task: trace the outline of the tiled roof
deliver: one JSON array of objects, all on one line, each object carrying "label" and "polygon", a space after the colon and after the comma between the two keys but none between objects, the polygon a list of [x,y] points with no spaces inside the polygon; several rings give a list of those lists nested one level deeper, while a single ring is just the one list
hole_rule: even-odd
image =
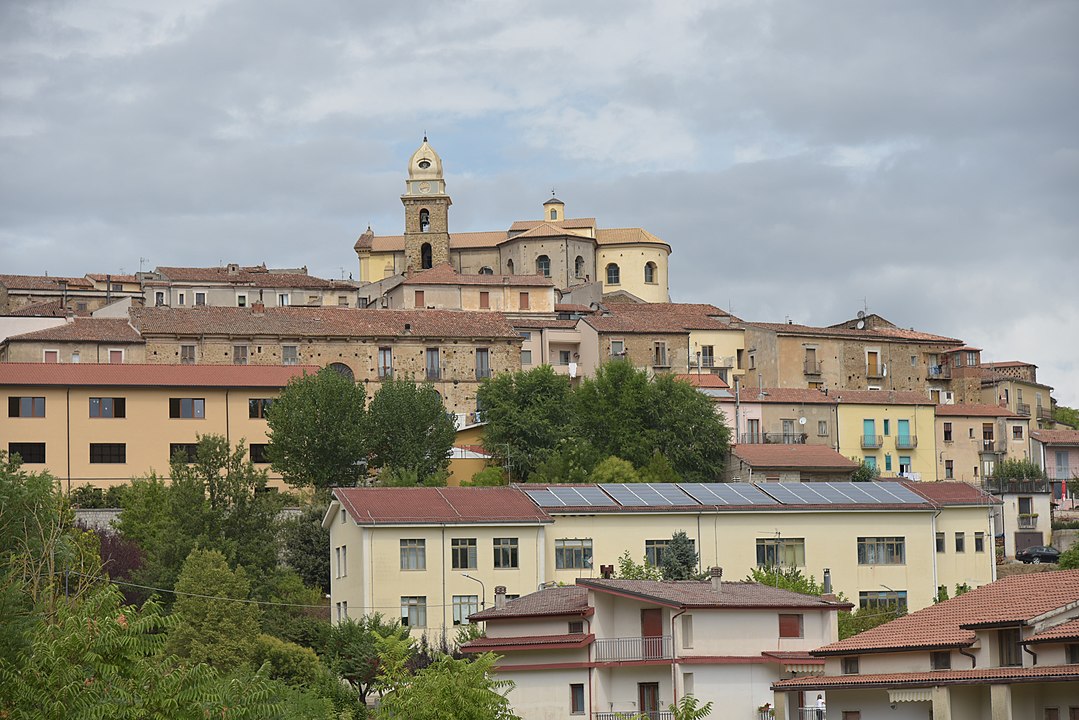
[{"label": "tiled roof", "polygon": [[577,304],[570,304],[556,303],[555,308],[555,312],[566,313],[572,313],[589,314],[595,311],[590,306]]},{"label": "tiled roof", "polygon": [[94,273],[90,274],[87,274],[86,277],[97,282],[108,282],[111,278],[111,282],[120,283],[139,283],[140,281],[138,277],[134,275],[122,274],[113,274]]},{"label": "tiled roof", "polygon": [[[620,228],[596,229],[594,217],[559,221],[542,220],[514,222],[508,231],[461,232],[450,233],[450,249],[491,248],[518,238],[561,236],[568,235],[591,239],[590,231],[594,231],[596,244],[601,245],[640,244],[658,244],[669,248],[668,244],[656,236],[641,228]],[[363,233],[353,246],[358,249],[369,249],[373,252],[403,252],[405,241],[404,235],[392,235],[380,236]]]},{"label": "tiled roof", "polygon": [[470,619],[485,620],[526,617],[572,615],[586,615],[591,613],[587,600],[587,589],[577,586],[556,586],[538,591],[506,602],[505,607],[500,609],[490,608],[470,616]]},{"label": "tiled roof", "polygon": [[[463,652],[474,653],[493,651],[501,652],[522,651],[542,649],[568,649],[584,647],[594,642],[595,638],[593,634],[579,634],[574,634],[498,637],[480,637],[468,642],[460,647]],[[476,614],[469,617],[475,618]]]},{"label": "tiled roof", "polygon": [[[11,316],[54,317],[66,317],[69,311],[62,305],[60,300],[53,300],[28,305],[9,311],[6,315]],[[81,314],[89,315],[88,311]]]},{"label": "tiled roof", "polygon": [[819,597],[806,595],[758,583],[744,582],[722,582],[720,590],[716,590],[710,581],[664,581],[578,578],[577,585],[598,591],[644,599],[679,608],[846,608],[850,604],[826,602]]},{"label": "tiled roof", "polygon": [[938,416],[979,417],[1018,417],[1006,407],[989,404],[960,404],[945,404],[936,406],[935,413]]},{"label": "tiled roof", "polygon": [[1000,500],[976,486],[965,482],[934,481],[920,482],[902,480],[901,483],[917,494],[925,498],[935,505],[940,506],[963,505],[977,505],[1000,504]]},{"label": "tiled roof", "polygon": [[825,404],[832,405],[836,404],[835,396],[824,392],[818,389],[806,388],[763,388],[763,396],[758,388],[751,386],[743,386],[740,391],[740,398],[742,402],[756,403],[754,402],[789,404]]},{"label": "tiled roof", "polygon": [[1031,363],[1019,361],[1004,361],[1000,362],[982,362],[981,367],[998,368],[1008,368],[1031,367],[1037,368],[1037,366]]},{"label": "tiled roof", "polygon": [[578,320],[522,317],[509,319],[511,323],[514,327],[528,329],[563,329],[570,330],[577,327]]},{"label": "tiled roof", "polygon": [[983,348],[979,348],[968,345],[963,345],[959,347],[950,348],[946,351],[947,353],[968,352],[981,352]]},{"label": "tiled roof", "polygon": [[1031,437],[1036,440],[1045,444],[1056,445],[1079,445],[1079,430],[1069,429],[1060,429],[1056,430],[1035,430],[1030,433]]},{"label": "tiled roof", "polygon": [[93,289],[92,283],[84,277],[77,277],[41,276],[22,275],[0,274],[0,285],[10,289],[48,291],[59,291],[63,288],[61,284],[66,282],[68,289]]},{"label": "tiled roof", "polygon": [[312,337],[364,337],[519,338],[518,334],[501,313],[436,310],[376,310],[330,307],[290,307],[266,308],[260,312],[252,308],[202,306],[193,308],[147,307],[131,309],[132,323],[145,335],[204,335]]},{"label": "tiled roof", "polygon": [[831,393],[839,404],[870,404],[893,405],[935,405],[925,393],[916,391],[875,390],[837,390]]},{"label": "tiled roof", "polygon": [[975,632],[965,627],[973,624],[1018,623],[1079,600],[1079,569],[1011,576],[973,590],[954,598],[928,607],[851,637],[812,651],[818,655],[836,655],[946,647],[966,647],[975,641]]},{"label": "tiled roof", "polygon": [[318,367],[306,366],[124,364],[65,363],[61,364],[29,363],[0,363],[0,385],[73,386],[194,387],[257,387],[282,388],[293,378],[318,372]]},{"label": "tiled roof", "polygon": [[954,345],[962,344],[961,340],[938,335],[899,328],[880,327],[875,329],[865,329],[861,330],[838,327],[818,327],[787,323],[747,322],[747,327],[755,327],[772,331],[782,334],[817,336],[859,339],[874,339],[913,342],[926,342],[935,344]]},{"label": "tiled roof", "polygon": [[119,343],[143,343],[142,337],[126,318],[91,318],[79,317],[66,324],[9,337],[7,341],[60,342],[96,342]]},{"label": "tiled roof", "polygon": [[[509,238],[505,231],[488,231],[486,232],[463,232],[450,234],[450,249],[459,249],[495,247]],[[374,236],[370,238],[370,248],[372,252],[400,252],[404,250],[405,240],[404,235],[393,235],[391,236]],[[363,249],[361,236],[361,241],[357,241],[356,247]]]},{"label": "tiled roof", "polygon": [[531,228],[513,236],[512,239],[542,238],[572,236],[574,237],[592,239],[590,234],[583,230],[572,229],[564,226],[559,227],[552,223],[548,222],[541,222]]},{"label": "tiled roof", "polygon": [[393,523],[421,524],[428,523],[534,523],[551,522],[550,517],[517,488],[507,487],[474,488],[448,487],[440,488],[411,487],[407,488],[336,488],[333,496],[341,502],[353,520],[359,525]]},{"label": "tiled roof", "polygon": [[272,288],[328,289],[334,286],[331,281],[300,273],[270,271],[260,267],[243,267],[231,272],[228,267],[157,267],[157,272],[173,281],[192,282],[223,283]]},{"label": "tiled roof", "polygon": [[640,228],[610,228],[596,230],[596,240],[598,245],[639,244],[656,244],[663,245],[669,248],[668,244],[653,234]]},{"label": "tiled roof", "polygon": [[584,317],[585,321],[601,333],[663,333],[680,334],[695,330],[730,330],[732,326],[725,320],[729,318],[727,313],[712,305],[669,303],[619,303],[609,305],[607,314]]},{"label": "tiled roof", "polygon": [[832,469],[847,471],[854,471],[859,465],[828,446],[803,444],[740,444],[732,447],[732,453],[752,467],[759,468]]},{"label": "tiled roof", "polygon": [[878,687],[882,688],[929,687],[940,685],[985,683],[990,684],[1000,684],[1079,679],[1079,665],[1039,666],[1025,667],[994,667],[965,670],[946,670],[912,673],[899,673],[829,676],[803,676],[773,683],[772,688],[776,690],[823,690],[845,688],[861,688]]},{"label": "tiled roof", "polygon": [[1039,632],[1023,641],[1024,644],[1032,644],[1050,642],[1072,641],[1079,640],[1079,617]]},{"label": "tiled roof", "polygon": [[484,274],[459,274],[450,264],[442,264],[430,269],[411,275],[402,282],[406,285],[484,285],[553,287],[554,283],[548,278],[541,275],[506,275]]},{"label": "tiled roof", "polygon": [[528,230],[542,224],[548,224],[567,229],[581,229],[594,228],[596,224],[595,218],[569,218],[561,221],[537,220],[528,220],[516,221],[509,227],[509,232],[519,232]]},{"label": "tiled roof", "polygon": [[720,376],[713,373],[703,373],[699,374],[693,373],[675,374],[676,379],[686,382],[695,387],[720,388],[729,388],[729,386]]}]

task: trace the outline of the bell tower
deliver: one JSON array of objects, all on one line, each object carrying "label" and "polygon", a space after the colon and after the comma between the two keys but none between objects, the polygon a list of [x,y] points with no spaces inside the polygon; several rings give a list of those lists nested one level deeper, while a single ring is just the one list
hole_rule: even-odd
[{"label": "bell tower", "polygon": [[401,197],[405,212],[405,266],[408,271],[418,271],[449,262],[448,210],[452,199],[446,194],[441,157],[430,147],[426,135],[423,142],[413,154],[409,162],[406,192]]}]

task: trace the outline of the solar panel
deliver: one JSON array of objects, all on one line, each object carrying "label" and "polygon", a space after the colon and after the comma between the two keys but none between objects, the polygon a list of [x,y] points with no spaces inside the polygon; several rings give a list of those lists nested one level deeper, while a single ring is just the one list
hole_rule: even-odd
[{"label": "solar panel", "polygon": [[703,505],[775,505],[776,501],[749,483],[682,483],[677,486],[683,491]]},{"label": "solar panel", "polygon": [[925,499],[900,483],[896,482],[874,482],[872,483],[860,483],[864,490],[883,503],[917,504],[926,503]]},{"label": "solar panel", "polygon": [[861,504],[902,504],[923,503],[925,500],[899,483],[834,483],[830,482],[812,483],[769,483],[760,485],[761,489],[781,503],[791,505],[824,504],[844,505]]},{"label": "solar panel", "polygon": [[565,506],[565,503],[551,493],[549,489],[546,488],[542,489],[535,489],[525,490],[526,494],[540,507],[554,507]]},{"label": "solar panel", "polygon": [[597,486],[586,486],[575,488],[580,494],[590,505],[597,506],[613,506],[617,504]]},{"label": "solar panel", "polygon": [[675,484],[667,483],[657,483],[648,485],[660,495],[668,504],[678,506],[697,505],[696,501],[690,497]]},{"label": "solar panel", "polygon": [[608,484],[604,486],[604,491],[622,506],[631,507],[645,507],[650,504],[627,484]]},{"label": "solar panel", "polygon": [[797,491],[797,488],[801,487],[801,483],[776,483],[765,483],[761,485],[761,489],[780,503],[787,505],[810,504],[824,502],[818,497],[815,499],[810,499],[804,494]]},{"label": "solar panel", "polygon": [[565,505],[570,506],[614,506],[614,502],[595,487],[549,487],[551,494]]},{"label": "solar panel", "polygon": [[695,501],[674,484],[664,483],[636,483],[634,484],[611,484],[602,486],[605,491],[623,505],[637,507],[664,507],[697,505]]}]

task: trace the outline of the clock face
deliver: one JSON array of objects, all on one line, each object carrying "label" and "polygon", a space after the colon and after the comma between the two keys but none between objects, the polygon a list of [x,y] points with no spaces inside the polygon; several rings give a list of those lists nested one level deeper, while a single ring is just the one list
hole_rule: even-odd
[{"label": "clock face", "polygon": [[424,181],[419,186],[419,191],[425,194],[431,192],[431,183]]}]

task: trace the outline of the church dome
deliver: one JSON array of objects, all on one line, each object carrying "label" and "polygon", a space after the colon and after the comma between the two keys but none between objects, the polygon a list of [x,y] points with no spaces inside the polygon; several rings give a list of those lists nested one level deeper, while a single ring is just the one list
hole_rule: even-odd
[{"label": "church dome", "polygon": [[443,171],[441,158],[430,146],[425,135],[423,142],[410,158],[408,171],[410,180],[434,180],[443,178]]}]

